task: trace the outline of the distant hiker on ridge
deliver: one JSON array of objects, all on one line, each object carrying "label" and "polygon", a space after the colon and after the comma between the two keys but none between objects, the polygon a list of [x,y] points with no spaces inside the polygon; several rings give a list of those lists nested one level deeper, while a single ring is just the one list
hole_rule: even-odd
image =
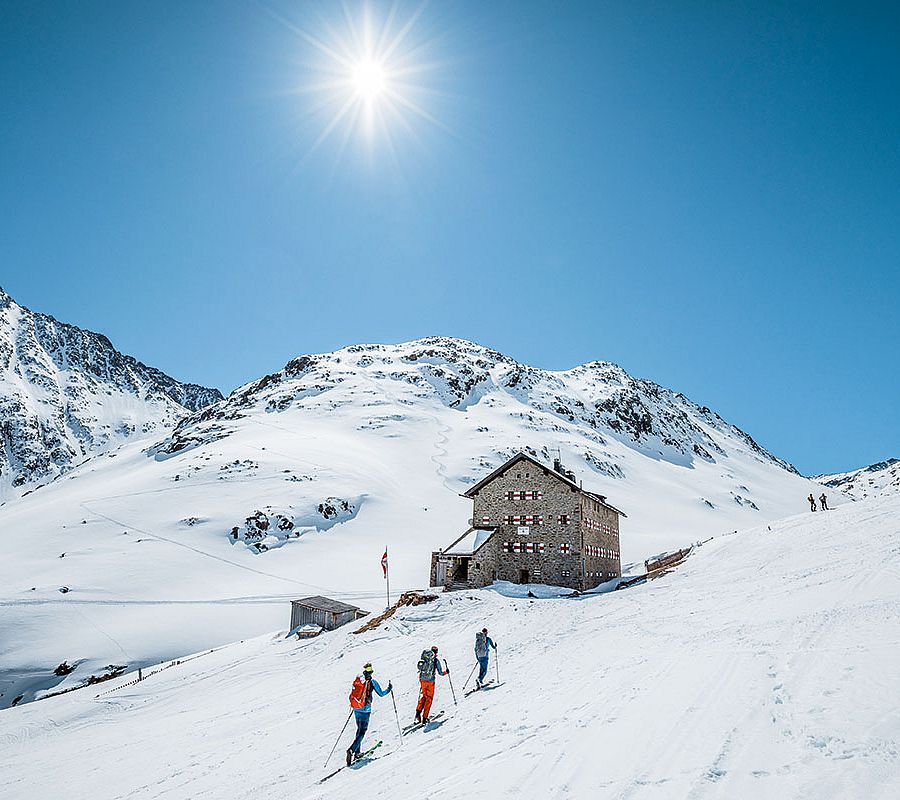
[{"label": "distant hiker on ridge", "polygon": [[481,689],[488,670],[489,654],[489,648],[493,648],[496,652],[496,645],[488,635],[488,628],[483,628],[480,632],[476,633],[475,642],[475,654],[480,668],[476,683],[476,688]]},{"label": "distant hiker on ridge", "polygon": [[825,493],[823,492],[819,499],[820,501],[822,511],[823,510],[829,510],[827,504],[827,499]]},{"label": "distant hiker on ridge", "polygon": [[438,655],[438,648],[434,646],[429,650],[423,651],[417,665],[419,673],[420,685],[420,694],[416,710],[415,723],[428,723],[435,690],[435,672],[441,675],[449,675],[449,667],[445,664],[445,669],[442,669]]},{"label": "distant hiker on ridge", "polygon": [[373,676],[373,667],[371,663],[365,663],[362,675],[355,678],[349,698],[351,707],[354,711],[357,727],[357,735],[346,754],[346,762],[349,767],[355,760],[359,758],[362,742],[369,725],[373,689],[382,698],[392,691],[392,683],[389,682],[387,689],[382,689]]},{"label": "distant hiker on ridge", "polygon": [[813,513],[817,510],[816,506],[816,502],[814,497],[811,492],[807,499],[810,504],[810,509]]}]

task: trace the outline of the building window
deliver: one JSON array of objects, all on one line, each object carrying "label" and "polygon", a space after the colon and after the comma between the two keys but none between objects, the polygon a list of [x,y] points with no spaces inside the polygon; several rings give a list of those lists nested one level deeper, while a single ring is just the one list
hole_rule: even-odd
[{"label": "building window", "polygon": [[482,524],[486,524],[490,523],[491,519],[490,516],[484,516],[480,519],[482,519]]},{"label": "building window", "polygon": [[508,501],[531,500],[539,500],[543,499],[543,492],[539,490],[506,490],[506,498]]},{"label": "building window", "polygon": [[561,543],[559,546],[560,553],[565,554],[569,554],[571,547],[570,543]]},{"label": "building window", "polygon": [[506,515],[504,518],[504,524],[520,526],[543,525],[544,523],[542,515]]},{"label": "building window", "polygon": [[503,542],[502,551],[506,553],[544,553],[545,549],[545,543],[541,542],[520,542],[516,541],[512,542]]},{"label": "building window", "polygon": [[564,577],[570,577],[571,575],[571,570],[562,570],[560,574]]},{"label": "building window", "polygon": [[570,521],[570,516],[567,514],[558,515],[557,520],[560,525],[568,525]]}]

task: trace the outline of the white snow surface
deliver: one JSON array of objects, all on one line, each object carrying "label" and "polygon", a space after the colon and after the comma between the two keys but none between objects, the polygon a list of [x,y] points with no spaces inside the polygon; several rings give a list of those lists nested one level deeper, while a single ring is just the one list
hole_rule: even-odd
[{"label": "white snow surface", "polygon": [[[623,561],[640,563],[646,556],[805,510],[807,494],[822,490],[733,426],[679,394],[630,376],[617,366],[600,361],[560,373],[537,370],[467,341],[435,338],[398,345],[355,346],[330,354],[304,357],[184,420],[169,437],[138,441],[91,460],[31,494],[0,507],[0,708],[74,686],[113,667],[147,666],[286,626],[291,598],[322,594],[377,612],[385,600],[380,558],[387,544],[393,591],[426,586],[432,550],[448,546],[468,528],[473,505],[459,494],[519,450],[529,450],[548,465],[557,454],[583,484],[629,515],[620,522]],[[67,677],[53,674],[63,660],[76,668]]]},{"label": "white snow surface", "polygon": [[[0,796],[10,800],[142,798],[161,800],[318,798],[384,800],[491,798],[775,798],[892,800],[900,795],[900,720],[895,703],[900,667],[900,497],[848,504],[829,513],[803,514],[718,538],[698,548],[675,572],[634,588],[575,599],[516,599],[486,590],[443,595],[433,603],[403,609],[376,630],[355,636],[349,626],[304,642],[284,638],[284,630],[222,648],[129,685],[133,676],[0,712]],[[372,661],[382,686],[393,680],[401,723],[411,722],[418,691],[416,663],[421,650],[434,644],[449,663],[459,705],[454,705],[447,680],[439,677],[433,714],[444,710],[440,725],[405,736],[401,743],[390,697],[376,698],[367,744],[383,740],[378,759],[317,784],[318,779],[337,767],[353,735],[345,731],[327,768],[323,765],[347,715],[350,684],[364,662]],[[462,698],[462,686],[473,663],[473,634],[486,625],[499,647],[499,686]]]}]

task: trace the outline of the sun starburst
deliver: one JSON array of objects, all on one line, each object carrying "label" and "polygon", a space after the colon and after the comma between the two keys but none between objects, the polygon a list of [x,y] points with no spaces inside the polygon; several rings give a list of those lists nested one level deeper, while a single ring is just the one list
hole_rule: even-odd
[{"label": "sun starburst", "polygon": [[305,63],[303,80],[294,90],[305,98],[305,117],[314,132],[309,149],[310,154],[329,141],[338,142],[341,151],[354,139],[372,150],[384,146],[396,155],[397,140],[402,136],[418,137],[418,129],[424,124],[446,129],[428,106],[427,99],[434,94],[425,84],[426,75],[437,66],[427,60],[429,38],[419,29],[424,3],[404,16],[396,2],[381,13],[369,1],[352,6],[344,2],[338,19],[322,19],[316,24],[298,24],[282,19],[316,57]]}]

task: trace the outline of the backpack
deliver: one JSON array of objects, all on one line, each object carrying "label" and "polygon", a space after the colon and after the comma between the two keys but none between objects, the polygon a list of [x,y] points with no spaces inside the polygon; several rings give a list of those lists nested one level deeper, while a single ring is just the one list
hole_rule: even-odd
[{"label": "backpack", "polygon": [[371,696],[372,686],[370,680],[364,680],[358,675],[354,681],[349,698],[351,708],[356,709],[360,709],[364,708],[371,703]]},{"label": "backpack", "polygon": [[431,682],[435,680],[436,658],[434,652],[429,649],[423,651],[417,666],[419,673],[420,680]]},{"label": "backpack", "polygon": [[475,642],[475,652],[477,657],[483,657],[488,655],[487,635],[480,631],[476,633]]}]

